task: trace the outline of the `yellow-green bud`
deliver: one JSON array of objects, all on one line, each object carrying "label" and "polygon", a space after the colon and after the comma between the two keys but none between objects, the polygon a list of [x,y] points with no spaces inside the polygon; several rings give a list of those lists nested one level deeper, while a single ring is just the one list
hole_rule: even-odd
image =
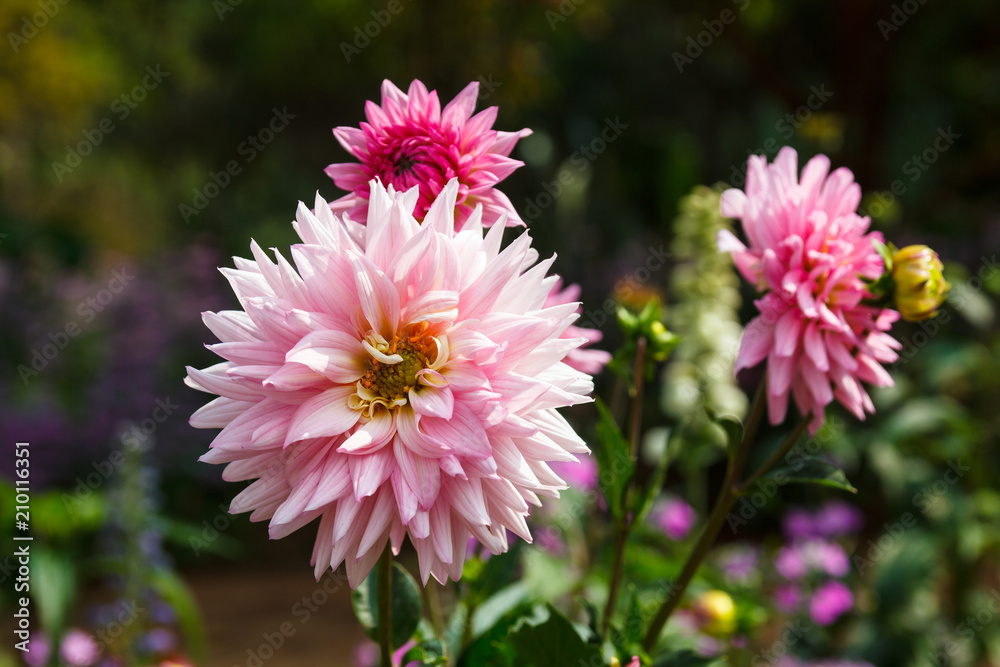
[{"label": "yellow-green bud", "polygon": [[735,605],[731,597],[726,593],[720,590],[710,590],[700,595],[694,603],[693,612],[699,620],[701,631],[711,636],[720,637],[728,636],[736,629]]},{"label": "yellow-green bud", "polygon": [[951,285],[942,276],[943,265],[936,252],[924,245],[911,245],[896,251],[892,258],[892,277],[895,284],[895,298],[896,306],[903,318],[909,321],[921,321],[935,316]]}]

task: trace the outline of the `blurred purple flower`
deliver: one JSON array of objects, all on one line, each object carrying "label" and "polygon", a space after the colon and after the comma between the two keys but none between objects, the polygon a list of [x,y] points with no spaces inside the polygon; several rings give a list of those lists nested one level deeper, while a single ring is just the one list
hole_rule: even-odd
[{"label": "blurred purple flower", "polygon": [[167,653],[176,647],[176,637],[172,631],[163,627],[152,629],[141,637],[141,645],[146,652],[157,654]]},{"label": "blurred purple flower", "polygon": [[51,653],[51,646],[48,638],[46,634],[42,632],[36,632],[30,639],[28,647],[28,652],[24,654],[24,662],[31,667],[43,667],[48,664]]},{"label": "blurred purple flower", "polygon": [[60,655],[63,661],[71,667],[89,667],[97,661],[100,653],[100,648],[94,638],[87,632],[77,629],[72,629],[63,636],[60,648]]},{"label": "blurred purple flower", "polygon": [[654,512],[654,519],[656,523],[670,539],[675,541],[684,539],[688,534],[697,520],[697,514],[693,508],[684,501],[675,497],[669,497],[658,504],[658,506]]},{"label": "blurred purple flower", "polygon": [[379,649],[378,645],[370,641],[365,641],[356,645],[352,652],[351,659],[354,667],[372,667],[378,663],[379,659]]},{"label": "blurred purple flower", "polygon": [[795,584],[789,583],[785,583],[776,587],[773,594],[773,601],[776,608],[783,613],[790,614],[797,610],[802,600],[802,590]]},{"label": "blurred purple flower", "polygon": [[738,545],[729,548],[720,560],[720,568],[728,584],[747,584],[758,575],[758,552],[754,547],[747,545]]},{"label": "blurred purple flower", "polygon": [[775,568],[782,577],[789,580],[798,580],[804,577],[808,571],[808,566],[801,550],[797,545],[786,545],[779,550],[774,562]]},{"label": "blurred purple flower", "polygon": [[815,590],[809,604],[811,618],[816,624],[826,626],[831,624],[853,607],[854,600],[852,592],[843,583],[834,580],[826,582]]},{"label": "blurred purple flower", "polygon": [[535,543],[549,553],[555,556],[559,556],[564,554],[566,550],[566,546],[558,530],[550,527],[543,527],[535,531]]},{"label": "blurred purple flower", "polygon": [[812,513],[807,510],[800,508],[794,508],[785,515],[783,523],[783,529],[786,536],[789,540],[809,539],[816,536],[816,528],[815,519]]},{"label": "blurred purple flower", "polygon": [[864,525],[864,515],[858,508],[843,501],[835,500],[829,502],[822,506],[815,516],[815,524],[817,533],[822,536],[831,538],[856,534]]}]

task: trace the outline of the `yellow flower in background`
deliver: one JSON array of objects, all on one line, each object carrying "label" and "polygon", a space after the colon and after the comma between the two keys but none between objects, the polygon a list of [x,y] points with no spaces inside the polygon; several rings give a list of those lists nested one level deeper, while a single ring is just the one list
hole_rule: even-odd
[{"label": "yellow flower in background", "polygon": [[921,321],[935,316],[951,285],[942,276],[943,265],[936,252],[924,245],[911,245],[898,250],[892,257],[892,275],[895,285],[895,296],[896,306],[903,318],[909,321]]},{"label": "yellow flower in background", "polygon": [[700,595],[696,600],[692,610],[699,621],[701,631],[711,636],[720,637],[728,636],[736,629],[735,605],[733,599],[726,592],[719,590],[710,590]]}]

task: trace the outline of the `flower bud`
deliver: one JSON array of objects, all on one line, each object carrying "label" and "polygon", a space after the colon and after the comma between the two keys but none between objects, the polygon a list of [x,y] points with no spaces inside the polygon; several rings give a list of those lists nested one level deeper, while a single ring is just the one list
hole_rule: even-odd
[{"label": "flower bud", "polygon": [[911,245],[896,251],[892,258],[892,276],[895,286],[895,298],[896,306],[903,318],[909,321],[921,321],[935,316],[950,286],[942,274],[943,265],[936,252],[924,245]]},{"label": "flower bud", "polygon": [[720,590],[711,590],[700,595],[694,603],[693,612],[698,619],[701,631],[711,636],[722,637],[730,634],[736,629],[735,606],[733,600],[728,594]]}]

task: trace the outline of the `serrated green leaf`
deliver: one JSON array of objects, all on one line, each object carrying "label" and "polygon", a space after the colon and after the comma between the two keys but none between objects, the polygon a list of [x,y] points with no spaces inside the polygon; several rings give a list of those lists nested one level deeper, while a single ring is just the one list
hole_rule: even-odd
[{"label": "serrated green leaf", "polygon": [[599,421],[597,426],[598,444],[595,450],[599,471],[599,486],[605,498],[609,510],[614,518],[623,521],[625,514],[624,497],[630,481],[634,473],[634,464],[631,457],[631,448],[608,409],[599,398],[596,403],[599,414]]},{"label": "serrated green leaf", "polygon": [[[422,604],[420,590],[412,576],[398,563],[394,562],[392,577],[392,605],[391,616],[393,649],[400,647],[412,637],[420,621],[422,613]],[[378,631],[378,598],[377,573],[373,570],[361,585],[352,594],[352,604],[355,615],[367,635],[377,641],[379,636]]]},{"label": "serrated green leaf", "polygon": [[853,493],[857,493],[857,489],[849,482],[843,470],[825,461],[812,460],[800,465],[796,464],[776,469],[772,471],[764,477],[761,483],[765,480],[770,480],[780,485],[799,483],[815,484],[839,489]]}]

